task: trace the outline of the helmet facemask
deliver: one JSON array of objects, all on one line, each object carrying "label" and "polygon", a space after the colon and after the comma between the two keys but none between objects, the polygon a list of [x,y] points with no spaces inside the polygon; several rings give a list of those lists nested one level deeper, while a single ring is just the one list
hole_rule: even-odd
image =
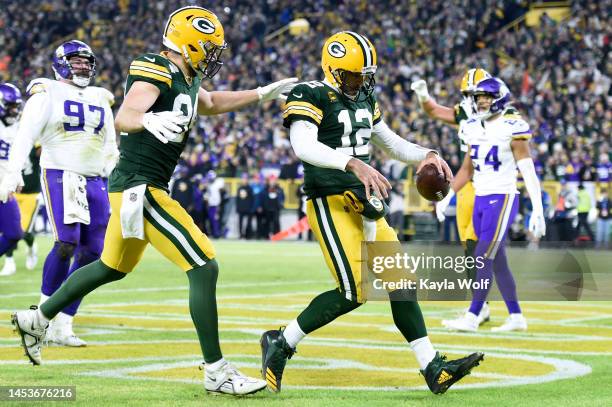
[{"label": "helmet facemask", "polygon": [[224,43],[223,45],[219,46],[209,41],[206,42],[198,41],[198,44],[205,54],[204,60],[200,61],[194,69],[197,72],[209,79],[213,78],[219,71],[223,64],[221,60],[221,54],[228,46]]},{"label": "helmet facemask", "polygon": [[345,97],[354,102],[364,102],[372,94],[375,88],[375,78],[376,66],[372,66],[368,67],[364,67],[360,74],[362,78],[361,84],[358,88],[350,85],[351,80],[347,78],[347,74],[353,73],[357,75],[359,74],[339,69],[331,72],[338,86],[340,93]]}]

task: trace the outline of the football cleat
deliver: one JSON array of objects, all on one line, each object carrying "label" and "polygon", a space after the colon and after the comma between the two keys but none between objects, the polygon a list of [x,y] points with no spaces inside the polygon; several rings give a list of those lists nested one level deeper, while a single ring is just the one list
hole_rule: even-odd
[{"label": "football cleat", "polygon": [[511,314],[506,320],[504,324],[498,327],[491,328],[491,332],[498,332],[519,331],[527,331],[527,322],[525,317],[521,314]]},{"label": "football cleat", "polygon": [[473,332],[477,331],[479,324],[478,317],[470,312],[466,312],[464,315],[456,319],[450,320],[443,320],[442,325],[449,329],[458,331]]},{"label": "football cleat", "polygon": [[480,326],[490,321],[490,309],[487,303],[485,302],[479,314],[477,319],[479,326]]},{"label": "football cleat", "polygon": [[7,257],[6,256],[4,265],[3,267],[1,272],[0,270],[0,276],[10,276],[16,273],[16,264],[13,257]]},{"label": "football cleat", "polygon": [[262,390],[266,387],[266,382],[260,379],[249,377],[245,375],[232,366],[229,362],[224,362],[222,366],[214,371],[207,369],[203,363],[200,368],[204,370],[205,376],[204,386],[207,392],[214,394],[219,394],[242,395],[252,394]]},{"label": "football cleat", "polygon": [[88,346],[86,342],[75,335],[72,324],[72,317],[62,313],[61,313],[56,316],[56,318],[50,322],[45,339],[45,342],[62,346],[75,347],[83,347]]},{"label": "football cleat", "polygon": [[268,389],[273,392],[277,393],[281,391],[281,384],[283,372],[288,359],[290,359],[296,351],[288,345],[281,329],[277,330],[270,330],[263,333],[260,342],[262,354],[262,368],[261,373],[267,384]]},{"label": "football cleat", "polygon": [[32,305],[29,310],[21,311],[14,313],[11,321],[15,328],[15,330],[21,337],[23,347],[26,353],[25,354],[34,365],[40,365],[42,361],[41,354],[41,346],[48,324],[41,321],[38,312],[38,308],[36,305]]},{"label": "football cleat", "polygon": [[439,351],[434,358],[425,369],[420,371],[423,376],[430,390],[435,394],[442,394],[448,390],[451,386],[465,376],[469,374],[474,367],[478,366],[480,362],[484,359],[484,353],[477,352],[463,358],[449,361],[446,360],[446,356],[440,356]]},{"label": "football cleat", "polygon": [[37,245],[34,243],[32,247],[28,247],[27,249],[25,265],[27,270],[34,270],[38,262],[37,249]]}]

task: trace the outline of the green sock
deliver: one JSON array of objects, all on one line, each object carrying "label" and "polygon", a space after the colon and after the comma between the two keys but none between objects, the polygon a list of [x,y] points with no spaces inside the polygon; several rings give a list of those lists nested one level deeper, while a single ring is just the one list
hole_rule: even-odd
[{"label": "green sock", "polygon": [[8,258],[13,257],[14,250],[18,247],[17,246],[16,244],[15,246],[6,251],[5,255],[4,256]]},{"label": "green sock", "polygon": [[113,269],[103,264],[99,259],[75,271],[70,276],[55,293],[44,302],[40,307],[41,312],[49,319],[53,318],[66,307],[78,299],[83,297],[98,287],[104,284],[122,279],[126,274]]},{"label": "green sock", "polygon": [[414,301],[401,301],[393,300],[393,295],[390,295],[391,299],[391,306],[393,318],[396,326],[408,342],[427,336],[427,331],[422,313],[418,302]]},{"label": "green sock", "polygon": [[216,299],[216,285],[218,273],[218,263],[213,259],[206,263],[206,265],[189,270],[187,274],[189,281],[189,299],[190,313],[197,332],[205,362],[212,363],[217,361],[222,358],[222,354],[219,343],[218,324],[218,319]]},{"label": "green sock", "polygon": [[323,293],[314,298],[308,306],[297,318],[298,323],[303,332],[307,334],[331,322],[340,316],[349,312],[363,304],[353,301],[347,300],[339,290],[335,289]]},{"label": "green sock", "polygon": [[34,242],[34,236],[32,233],[26,232],[23,237],[22,239],[25,241],[28,246],[28,247],[32,247],[32,246]]}]

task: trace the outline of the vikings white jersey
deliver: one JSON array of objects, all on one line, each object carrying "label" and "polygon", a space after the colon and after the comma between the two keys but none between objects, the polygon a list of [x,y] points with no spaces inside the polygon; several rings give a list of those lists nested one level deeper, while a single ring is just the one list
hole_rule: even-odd
[{"label": "vikings white jersey", "polygon": [[[100,87],[90,86],[83,88],[71,84],[44,78],[32,80],[26,91],[30,97],[25,106],[20,130],[30,135],[33,141],[38,141],[42,148],[40,162],[41,168],[52,169],[69,170],[84,176],[102,176],[108,157],[108,151],[116,149],[116,136],[111,106],[115,98],[109,91]],[[32,118],[28,104],[36,107],[37,112],[36,119]]]},{"label": "vikings white jersey", "polygon": [[9,152],[14,139],[15,135],[17,131],[17,124],[14,124],[7,126],[0,120],[0,180],[8,171],[8,164]]},{"label": "vikings white jersey", "polygon": [[504,114],[490,121],[471,118],[463,121],[460,127],[459,136],[463,142],[470,146],[470,154],[474,168],[473,183],[476,195],[480,196],[494,194],[510,194],[517,193],[517,169],[511,146],[511,142],[516,139],[527,139],[531,137],[529,126],[518,114]]}]

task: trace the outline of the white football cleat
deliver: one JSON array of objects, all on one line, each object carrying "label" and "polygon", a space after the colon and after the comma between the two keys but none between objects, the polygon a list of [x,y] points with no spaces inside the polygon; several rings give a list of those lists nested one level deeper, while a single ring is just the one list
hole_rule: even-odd
[{"label": "white football cleat", "polygon": [[15,331],[21,336],[22,344],[27,356],[34,365],[40,365],[42,361],[41,350],[42,341],[45,336],[46,330],[48,326],[48,322],[39,315],[38,306],[32,305],[29,310],[19,311],[13,314],[11,322],[15,327]]},{"label": "white football cleat", "polygon": [[202,367],[205,372],[205,379],[204,386],[207,391],[213,394],[219,394],[242,395],[253,394],[266,388],[266,381],[256,378],[246,376],[235,368],[228,362],[225,361],[219,368],[213,371],[209,370],[203,364]]},{"label": "white football cleat", "polygon": [[1,272],[0,270],[0,276],[10,276],[16,273],[16,264],[13,257],[5,257],[5,262]]},{"label": "white football cleat", "polygon": [[473,332],[477,331],[479,325],[478,321],[478,317],[470,312],[466,312],[464,315],[456,319],[450,320],[443,320],[442,325],[449,329],[454,330],[460,331]]},{"label": "white football cleat", "polygon": [[478,316],[478,322],[479,326],[482,325],[490,320],[490,309],[487,303],[485,302]]},{"label": "white football cleat", "polygon": [[26,259],[25,266],[27,270],[34,270],[38,262],[37,250],[37,246],[36,243],[33,243],[33,246],[27,248]]},{"label": "white football cleat", "polygon": [[498,332],[519,331],[527,331],[527,322],[525,317],[521,314],[516,314],[511,314],[506,320],[502,326],[490,328],[492,332]]},{"label": "white football cleat", "polygon": [[47,342],[51,342],[57,345],[72,347],[83,347],[88,346],[86,342],[75,335],[73,331],[72,321],[73,317],[61,312],[50,322],[45,341]]}]

